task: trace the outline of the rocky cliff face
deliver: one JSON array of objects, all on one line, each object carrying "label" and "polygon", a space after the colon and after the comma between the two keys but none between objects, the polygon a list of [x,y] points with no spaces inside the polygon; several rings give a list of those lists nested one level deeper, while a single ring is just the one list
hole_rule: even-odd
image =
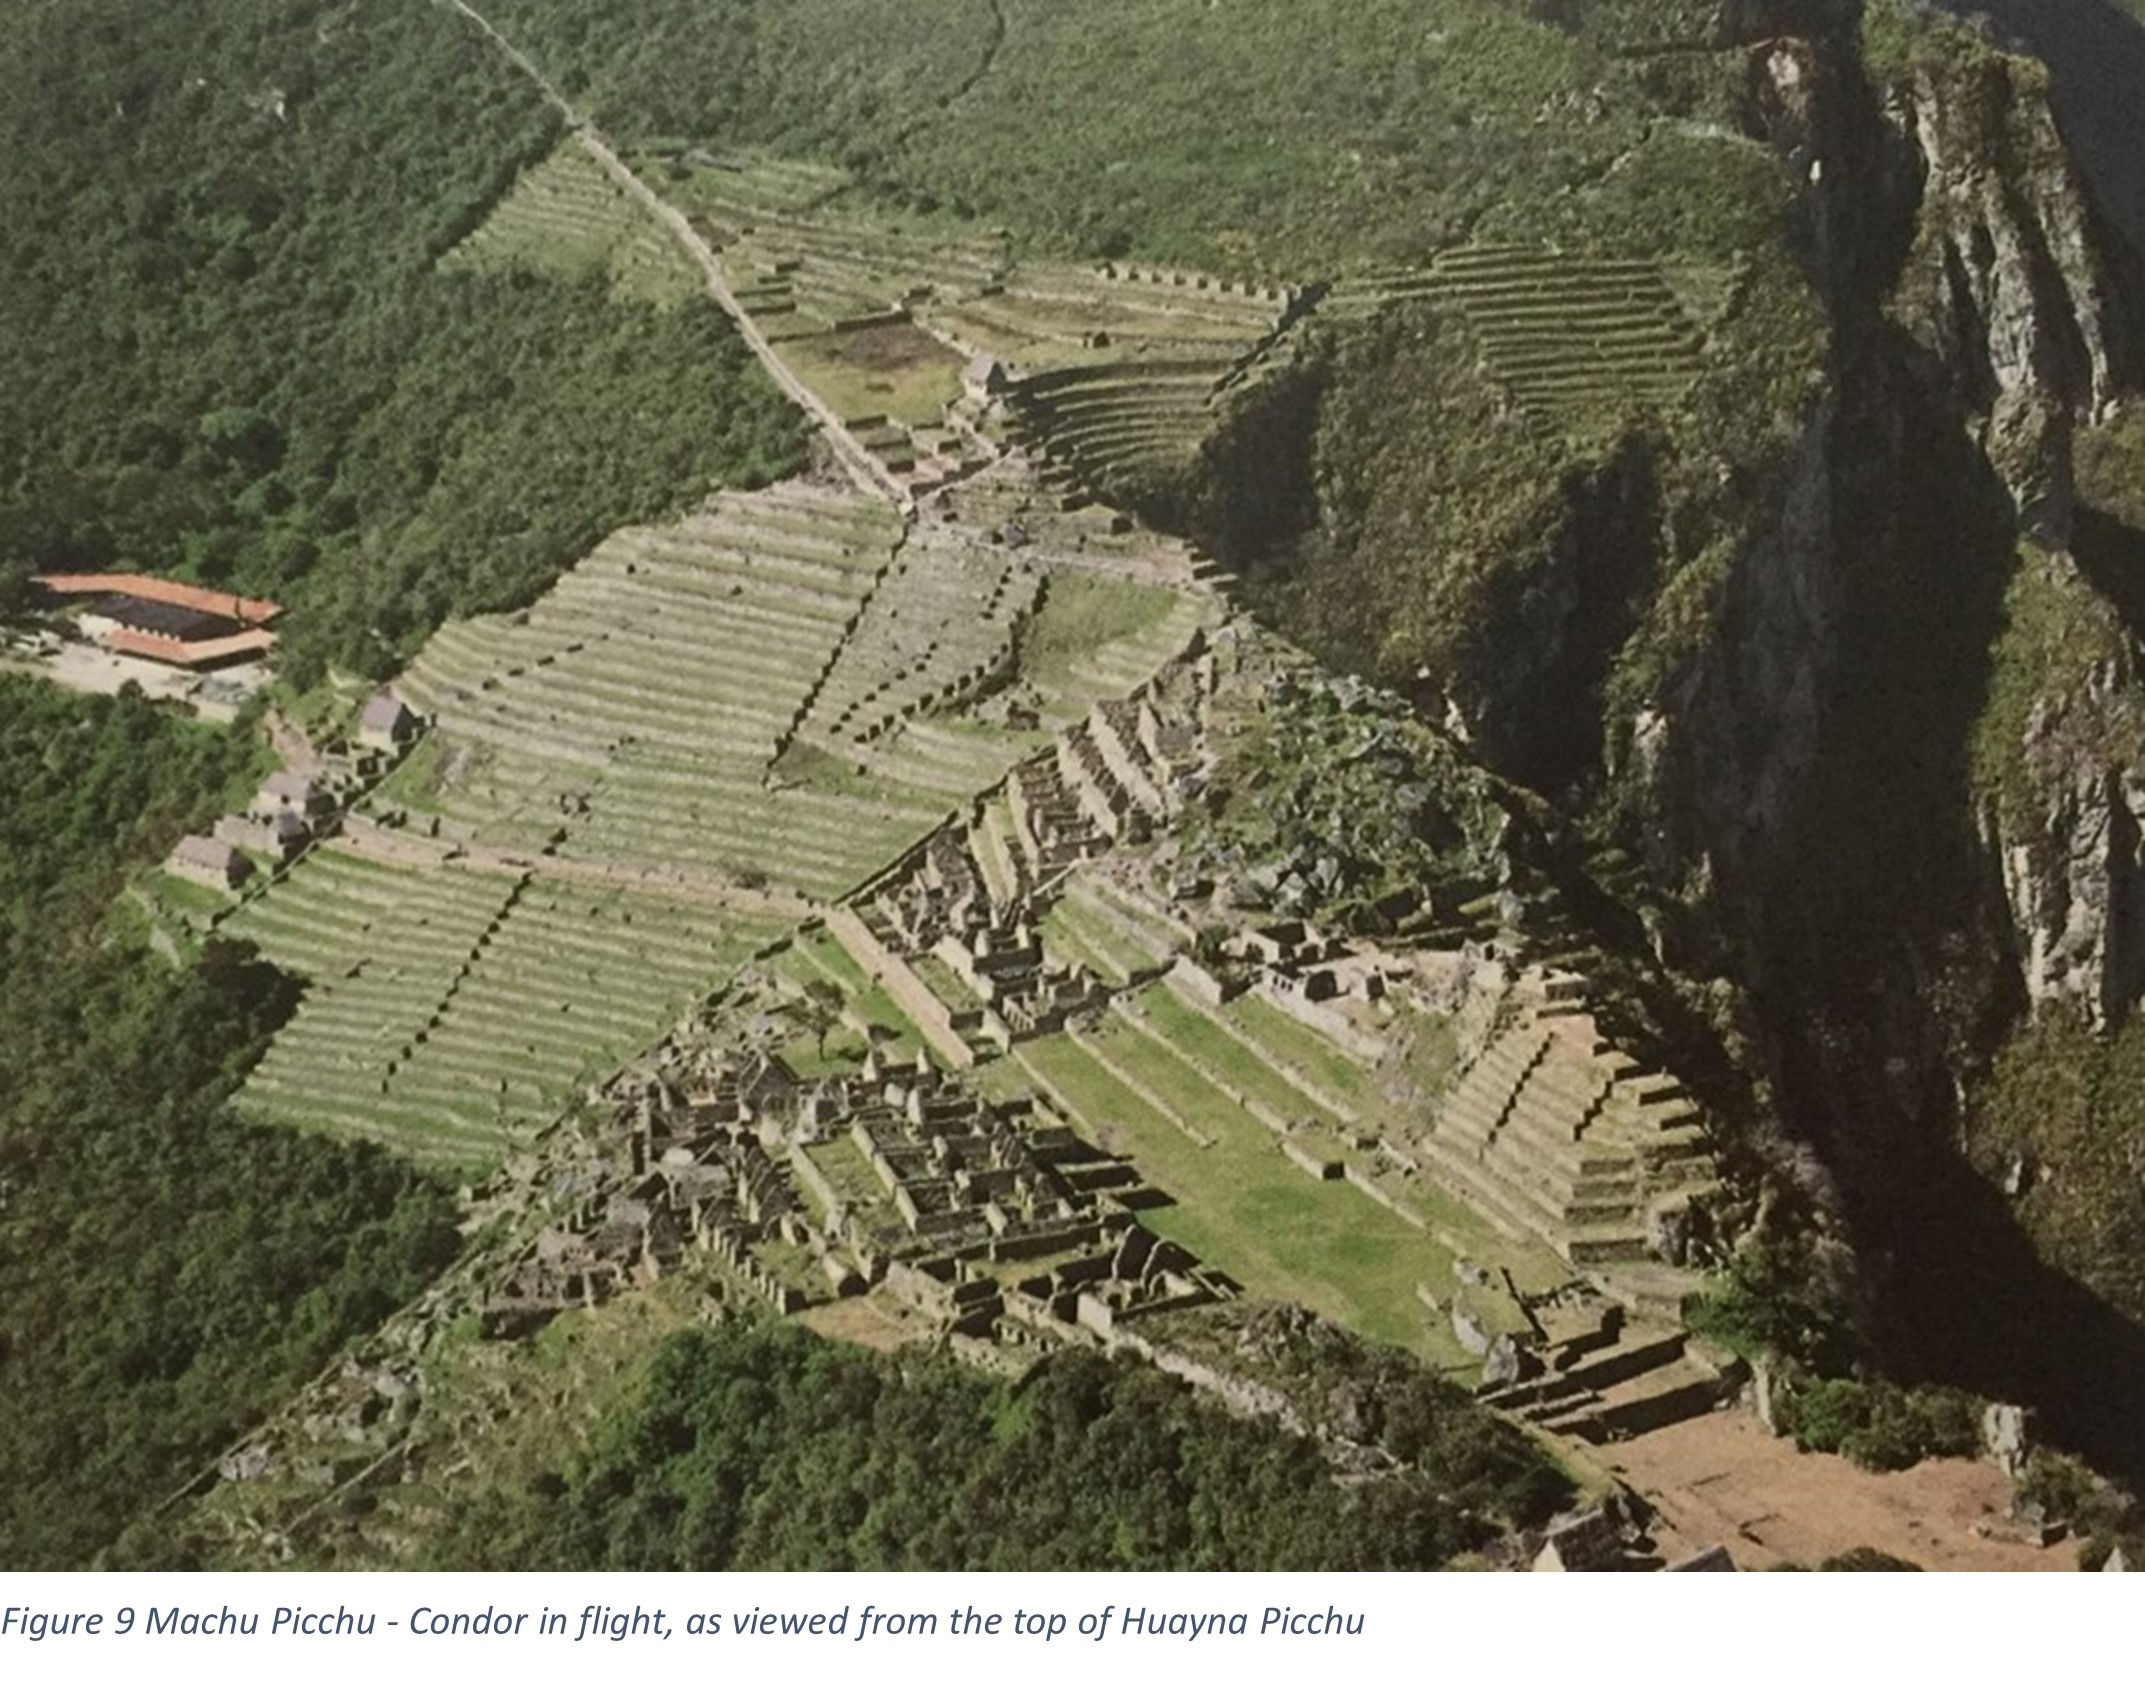
[{"label": "rocky cliff face", "polygon": [[1995,706],[1982,726],[1981,758],[1989,789],[1978,827],[1984,845],[1998,863],[2025,993],[2036,1008],[2059,1002],[2075,1003],[2102,1030],[2119,1023],[2145,991],[2145,700],[2130,632],[2068,556],[2057,554],[2025,562],[2009,596],[2011,614],[1996,661]]},{"label": "rocky cliff face", "polygon": [[1887,119],[1914,143],[1924,167],[1918,238],[1904,279],[1898,316],[1939,362],[1981,428],[1982,444],[2019,503],[2025,527],[2046,545],[2060,549],[2070,542],[2070,444],[2075,420],[2100,415],[2114,402],[2127,372],[2111,270],[2093,223],[2085,186],[2058,133],[2042,68],[2018,58],[1978,55],[1918,69],[1885,94]]},{"label": "rocky cliff face", "polygon": [[[2074,1000],[2102,1027],[2120,1019],[2145,986],[2139,847],[2145,767],[2138,759],[2139,686],[2122,623],[2069,562],[2078,511],[2073,449],[2078,426],[2109,414],[2135,375],[2116,262],[2051,110],[2046,71],[2020,58],[1972,51],[1925,64],[1885,92],[1887,118],[1913,141],[1924,167],[1918,232],[1893,313],[1934,360],[1966,413],[1983,455],[2014,501],[2022,534],[2054,556],[2020,564],[2042,578],[2015,584],[1994,663],[1998,684],[2031,696],[2023,720],[1988,722],[1983,731],[2016,738],[1993,749],[2003,790],[1984,807],[1981,836],[1998,864],[2023,987],[2034,1006]],[[2062,605],[2053,640],[2018,611],[2038,599]]]},{"label": "rocky cliff face", "polygon": [[[2001,585],[1969,576],[1968,555],[2007,553],[2006,525],[2052,557],[2025,597],[2067,606],[2055,628],[2021,629],[2013,600],[1987,630],[1998,710],[1977,726],[1981,768],[2008,789],[1979,806],[1978,825],[2026,994],[2035,1004],[2075,998],[2105,1024],[2145,989],[2140,841],[2145,763],[2132,760],[2140,697],[2119,618],[2065,560],[2076,522],[2075,431],[2115,409],[2136,368],[2122,276],[2049,107],[2046,71],[1948,27],[1890,64],[1865,58],[1851,30],[1778,37],[1753,49],[1751,119],[1804,185],[1802,214],[1808,269],[1834,320],[1834,397],[1817,409],[1769,530],[1734,563],[1711,638],[1664,704],[1631,732],[1632,770],[1649,788],[1647,808],[1677,820],[1654,834],[1706,868],[1761,883],[1810,799],[1810,778],[1828,731],[1840,733],[1843,640],[1889,641],[1902,664],[1918,661],[1913,628],[1871,629],[1872,617],[1903,612],[1935,629]],[[1909,529],[1885,490],[1955,452],[1968,479],[2002,491],[2009,512],[1982,509],[1965,489],[1949,513],[1962,559],[1955,597],[1902,606],[1871,583],[1905,549],[1945,544],[1948,537]],[[1879,718],[1861,729],[1904,730]]]},{"label": "rocky cliff face", "polygon": [[2017,838],[1995,827],[1984,837],[2001,862],[2005,895],[2021,947],[2020,964],[2027,993],[2036,1005],[2067,1001],[2082,1005],[2095,1025],[2104,1029],[2125,1016],[2145,987],[2139,964],[2145,956],[2145,871],[2139,852],[2145,793],[2138,771],[2076,768],[2049,798],[2029,838]]},{"label": "rocky cliff face", "polygon": [[1794,800],[1818,755],[1822,705],[1836,657],[1845,581],[1837,546],[1834,442],[1839,407],[1829,398],[1815,406],[1798,445],[1773,524],[1738,558],[1721,591],[1713,636],[1661,698],[1628,726],[1628,747],[1615,770],[1625,811],[1646,817],[1644,834],[1655,873],[1702,893],[1722,879],[1732,888],[1786,827]]}]

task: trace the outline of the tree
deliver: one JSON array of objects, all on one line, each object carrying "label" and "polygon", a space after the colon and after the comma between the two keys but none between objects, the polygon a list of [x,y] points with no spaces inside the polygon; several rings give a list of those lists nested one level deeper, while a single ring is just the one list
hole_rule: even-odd
[{"label": "tree", "polygon": [[803,998],[788,1005],[786,1010],[814,1037],[818,1056],[824,1061],[827,1038],[840,1023],[846,1002],[840,989],[830,982],[815,979],[805,984]]},{"label": "tree", "polygon": [[30,581],[31,571],[28,564],[19,560],[0,560],[0,621],[19,617],[29,608],[32,592]]}]

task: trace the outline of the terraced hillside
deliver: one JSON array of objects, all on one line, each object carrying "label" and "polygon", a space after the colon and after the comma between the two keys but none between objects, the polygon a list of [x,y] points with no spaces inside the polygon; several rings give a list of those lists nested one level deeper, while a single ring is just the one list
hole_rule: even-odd
[{"label": "terraced hillside", "polygon": [[1272,332],[1288,309],[1294,291],[1284,286],[1111,264],[1087,267],[1022,259],[989,287],[960,295],[939,289],[917,309],[932,326],[957,342],[986,350],[1021,371],[1032,372],[1141,357],[1239,356]]},{"label": "terraced hillside", "polygon": [[1725,283],[1711,272],[1673,273],[1658,261],[1591,256],[1541,248],[1484,244],[1449,249],[1423,268],[1367,276],[1336,287],[1324,309],[1344,317],[1408,299],[1424,299],[1458,312],[1476,339],[1487,372],[1509,392],[1515,404],[1545,425],[1580,434],[1638,408],[1671,406],[1702,375],[1705,351],[1704,321],[1720,301]]},{"label": "terraced hillside", "polygon": [[1584,981],[1534,972],[1520,982],[1510,1023],[1457,1080],[1414,1145],[1431,1175],[1513,1236],[1539,1239],[1578,1266],[1640,1261],[1691,1206],[1718,1186],[1698,1108],[1674,1079],[1648,1071],[1604,1040],[1584,1007]]},{"label": "terraced hillside", "polygon": [[903,224],[886,216],[868,216],[831,205],[853,187],[846,172],[784,161],[694,153],[664,160],[664,193],[688,212],[695,228],[721,256],[735,295],[771,337],[779,339],[822,333],[854,320],[872,317],[931,295],[961,296],[1002,283],[1007,265],[1005,241],[997,235]]},{"label": "terraced hillside", "polygon": [[607,271],[622,294],[666,304],[697,293],[700,282],[676,244],[577,141],[569,137],[543,162],[524,172],[482,225],[446,255],[445,264],[493,268],[523,268],[574,275]]},{"label": "terraced hillside", "polygon": [[[918,529],[842,646],[799,730],[807,740],[844,753],[881,738],[921,712],[972,696],[1012,673],[1019,627],[1034,608],[1043,584],[1041,573],[1011,548],[981,544],[967,534]],[[964,792],[993,779],[987,768],[963,784]]]},{"label": "terraced hillside", "polygon": [[437,812],[439,835],[476,845],[735,879],[761,879],[823,897],[852,884],[936,818],[931,801],[874,787],[828,792],[771,782],[769,769],[799,725],[893,559],[900,524],[889,507],[845,493],[793,483],[763,494],[733,497],[675,525],[616,534],[530,611],[443,629],[402,682],[407,698],[436,721],[438,783],[413,801]]},{"label": "terraced hillside", "polygon": [[1022,437],[1067,466],[1084,482],[1109,489],[1143,477],[1167,477],[1186,468],[1217,420],[1210,401],[1233,364],[1213,357],[1176,357],[1074,367],[1033,376],[1016,386],[1012,398]]},{"label": "terraced hillside", "polygon": [[239,1107],[251,1116],[380,1140],[423,1162],[467,1169],[486,1166],[551,1120],[575,1085],[601,1078],[778,931],[779,924],[542,876],[381,864],[332,846],[312,853],[286,880],[233,916],[225,928],[307,983],[301,1009],[240,1093]]},{"label": "terraced hillside", "polygon": [[[1195,441],[1205,433],[1204,394],[1275,331],[1295,301],[1293,290],[1185,272],[1015,259],[1003,234],[945,221],[862,211],[860,192],[844,174],[691,150],[643,158],[723,267],[733,297],[791,370],[861,434],[893,475],[939,484],[954,468],[990,457],[975,408],[964,403],[960,369],[969,358],[991,358],[1021,379],[1016,404],[1033,440],[1064,433],[1082,468],[1107,473],[1116,457],[1154,448],[1165,463],[1177,462],[1175,435]],[[1052,383],[1069,375],[1061,407],[1050,404]]]}]

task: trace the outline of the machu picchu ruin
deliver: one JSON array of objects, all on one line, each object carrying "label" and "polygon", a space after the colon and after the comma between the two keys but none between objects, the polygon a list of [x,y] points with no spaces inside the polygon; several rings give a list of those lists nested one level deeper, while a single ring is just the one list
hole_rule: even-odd
[{"label": "machu picchu ruin", "polygon": [[[532,608],[444,627],[396,685],[427,728],[341,832],[228,922],[313,984],[242,1101],[466,1169],[485,1213],[548,1216],[469,1284],[481,1342],[523,1342],[566,1310],[590,1310],[686,1273],[718,1303],[795,1318],[870,1306],[880,1327],[1017,1360],[1067,1346],[1144,1347],[1155,1319],[1245,1298],[1296,1301],[1484,1381],[1485,1402],[1583,1442],[1646,1422],[1626,1401],[1696,1413],[1733,1392],[1733,1367],[1692,1364],[1674,1314],[1697,1212],[1717,1188],[1702,1111],[1594,1029],[1584,976],[1532,962],[1517,912],[1541,892],[1507,848],[1513,817],[1456,745],[1395,727],[1390,701],[1320,669],[1228,605],[1225,574],[1097,496],[1142,465],[1196,455],[1220,395],[1320,305],[1366,310],[1361,289],[1319,295],[1130,267],[1051,273],[817,219],[839,183],[735,161],[684,160],[665,173],[773,358],[813,381],[813,348],[905,324],[967,357],[933,453],[898,412],[834,408],[902,494],[826,476],[718,498],[677,523],[612,535]],[[1598,1336],[1551,1343],[1543,1311],[1593,1309]],[[510,220],[555,177],[556,162],[504,206]]]},{"label": "machu picchu ruin", "polygon": [[0,1538],[36,1567],[808,1566],[1463,1567],[1551,1570],[2145,1565],[2145,1208],[2132,1177],[2145,1130],[2145,702],[2145,247],[2121,123],[2145,58],[2145,0],[1365,0],[689,0],[311,0],[235,23],[229,0],[76,0],[0,26],[12,151],[0,372],[0,988],[20,1060],[0,1074],[0,1239],[20,1308],[0,1323]]}]

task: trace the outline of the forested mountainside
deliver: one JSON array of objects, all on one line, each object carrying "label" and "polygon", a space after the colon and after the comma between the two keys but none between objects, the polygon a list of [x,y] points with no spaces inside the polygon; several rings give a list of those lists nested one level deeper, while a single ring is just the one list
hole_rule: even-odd
[{"label": "forested mountainside", "polygon": [[[82,0],[0,24],[0,124],[21,167],[0,182],[0,610],[52,567],[144,567],[286,603],[279,692],[392,677],[439,722],[350,830],[171,970],[122,884],[259,772],[253,717],[224,732],[7,678],[4,989],[30,1034],[0,1078],[0,1249],[25,1287],[0,1329],[11,1499],[0,1556],[48,1564],[121,1544],[123,1558],[573,1563],[1430,1561],[1486,1551],[1568,1499],[1475,1404],[1379,1375],[1380,1428],[1348,1407],[1241,1427],[1125,1360],[1015,1354],[1016,1387],[754,1328],[677,1336],[688,1300],[595,1312],[487,1373],[494,1295],[566,1147],[681,1106],[673,1004],[590,1005],[627,949],[701,994],[699,1036],[781,1056],[804,1083],[927,1048],[977,1059],[976,1109],[1038,1095],[1115,1156],[1123,1121],[1177,1124],[1131,1151],[1195,1212],[1164,1233],[1237,1279],[1428,1355],[1477,1326],[1466,1211],[1523,1202],[1486,1177],[1438,1217],[1437,1275],[1401,1271],[1394,1193],[1309,1221],[1295,1262],[1250,1162],[1228,1226],[1198,1208],[1216,1049],[1286,1048],[1231,1118],[1337,1187],[1436,1177],[1403,1117],[1457,1115],[1525,1034],[1490,1141],[1583,991],[1600,1100],[1659,1068],[1703,1121],[1707,1159],[1632,1238],[1605,1238],[1622,1193],[1568,1192],[1541,1289],[1505,1274],[1520,1341],[1551,1281],[1640,1246],[1688,1278],[1677,1320],[1753,1363],[1803,1441],[1893,1464],[1975,1443],[1968,1394],[2031,1407],[2047,1437],[2133,1484],[2145,1475],[2145,676],[2145,185],[2129,118],[2145,95],[2145,26],[2128,0],[1317,0],[619,0],[280,0],[266,8]],[[1218,909],[1259,911],[1262,930],[1467,959],[1426,1035],[1315,1052],[1220,999],[1251,963]],[[277,1409],[315,1431],[351,1380],[419,1431],[499,1469],[449,1483],[407,1454],[382,1512],[331,1544],[312,1505],[362,1465],[241,1437]],[[939,927],[959,879],[1091,999],[989,1052]],[[730,1267],[757,1289],[889,1272],[858,1240],[874,1150],[816,1165],[798,1129],[810,1227],[756,1237]],[[475,1111],[493,1162],[413,1166],[306,1126],[419,1147],[429,1109]],[[1162,1498],[1137,1465],[1062,1496],[1038,1476],[1125,1439],[1182,1480]],[[383,887],[422,862],[436,950],[381,938]],[[504,1056],[452,1021],[459,992],[502,1029],[525,999],[567,1030]],[[900,1441],[931,1421],[887,1515],[857,1514],[877,1428]],[[1291,1520],[1369,1447],[1381,1474],[1328,1536]],[[1036,1505],[972,1541],[918,1525],[972,1509],[985,1474]],[[1531,999],[1469,1022],[1468,970],[1509,962]],[[1135,727],[1159,762],[1211,747],[1189,800],[1136,767]],[[28,1482],[84,1460],[93,1504],[60,1518]],[[1180,656],[1207,652],[1196,712],[1153,722]],[[639,1048],[650,1088],[625,1106],[596,1086]],[[400,994],[427,999],[422,1034],[380,1033]],[[1189,1024],[1161,977],[1219,982]],[[1122,838],[1082,780],[1147,812]],[[1085,804],[1095,865],[1053,855]],[[419,1356],[444,1408],[403,1416]],[[522,1440],[487,1398],[546,1404]],[[887,937],[904,887],[930,917]]]},{"label": "forested mountainside", "polygon": [[306,607],[287,662],[314,677],[325,662],[389,675],[444,616],[524,602],[611,527],[679,508],[715,484],[772,479],[798,462],[797,430],[709,304],[686,283],[619,285],[599,263],[549,272],[441,264],[558,129],[541,100],[455,21],[431,8],[272,6],[242,21],[217,4],[111,5],[28,8],[0,36],[8,92],[0,118],[17,163],[3,187],[10,283],[0,304],[0,555],[30,567],[165,564],[175,549],[198,580]]},{"label": "forested mountainside", "polygon": [[[329,661],[384,674],[447,613],[522,601],[617,522],[679,507],[718,480],[765,480],[799,461],[798,425],[710,305],[624,294],[601,274],[442,270],[438,263],[556,129],[540,102],[429,8],[97,4],[19,8],[0,27],[7,283],[0,295],[0,568],[10,609],[34,569],[137,564],[307,606],[286,648],[287,675],[301,684]],[[262,772],[251,720],[230,732],[178,722],[140,698],[80,699],[1,674],[0,991],[11,1036],[0,1074],[0,1252],[18,1292],[0,1326],[0,1372],[9,1402],[0,1555],[12,1565],[79,1563],[424,1282],[456,1249],[452,1191],[375,1151],[231,1122],[221,1104],[290,1007],[289,983],[234,954],[175,975],[121,894],[126,879]]]}]

